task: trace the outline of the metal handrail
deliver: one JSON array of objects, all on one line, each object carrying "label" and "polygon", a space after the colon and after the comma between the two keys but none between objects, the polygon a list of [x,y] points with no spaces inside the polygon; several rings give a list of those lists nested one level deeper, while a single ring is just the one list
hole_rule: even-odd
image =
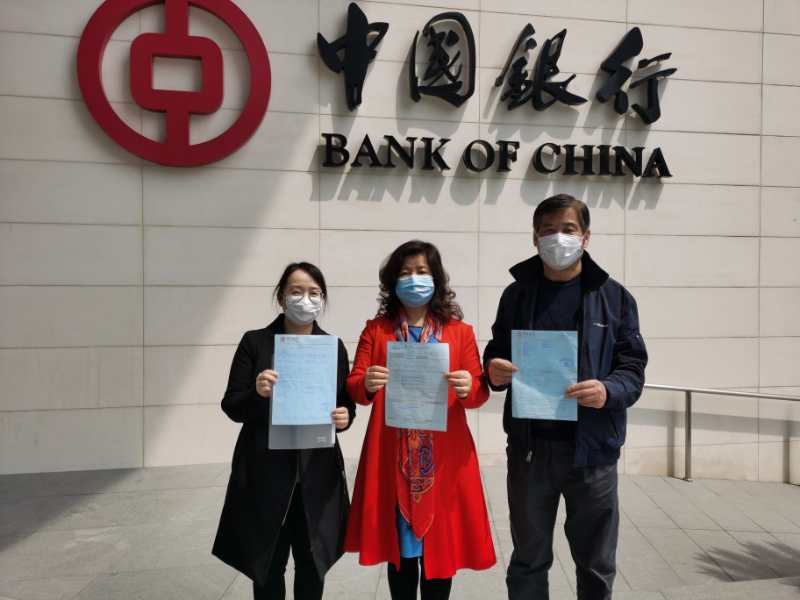
[{"label": "metal handrail", "polygon": [[685,396],[685,481],[692,481],[692,394],[717,395],[766,399],[800,402],[800,397],[783,395],[730,391],[717,389],[651,384],[645,384],[645,388],[654,390],[683,392]]}]

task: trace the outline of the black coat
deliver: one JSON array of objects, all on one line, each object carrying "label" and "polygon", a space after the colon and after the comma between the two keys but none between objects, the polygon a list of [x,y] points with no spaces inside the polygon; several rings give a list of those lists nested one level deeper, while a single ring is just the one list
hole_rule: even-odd
[{"label": "black coat", "polygon": [[[578,325],[579,346],[578,367],[578,380],[599,379],[607,389],[607,403],[601,410],[578,406],[575,466],[613,464],[618,460],[626,432],[626,409],[637,401],[643,389],[648,355],[639,328],[637,305],[632,295],[594,262],[587,252],[582,256],[582,316]],[[511,331],[515,329],[532,329],[538,287],[544,275],[542,262],[538,255],[509,269],[515,281],[506,288],[501,298],[490,341],[484,350],[484,365],[494,358],[511,359]],[[504,428],[508,436],[509,450],[528,456],[531,449],[530,420],[513,418],[511,414],[511,386],[491,387],[497,391],[507,388],[503,419]]]},{"label": "black coat", "polygon": [[[230,478],[217,534],[212,551],[215,556],[244,574],[260,585],[264,586],[281,526],[288,509],[298,472],[303,497],[311,547],[318,572],[321,578],[341,555],[349,507],[349,500],[342,454],[337,439],[334,447],[305,450],[268,450],[269,400],[258,395],[254,387],[258,373],[272,367],[275,334],[285,333],[283,314],[266,328],[245,333],[234,355],[227,388],[221,403],[222,409],[231,420],[242,424],[233,455]],[[337,405],[348,407],[351,424],[355,414],[355,405],[348,395],[345,386],[349,368],[347,352],[340,339],[338,352]],[[326,335],[315,323],[312,334]]]}]

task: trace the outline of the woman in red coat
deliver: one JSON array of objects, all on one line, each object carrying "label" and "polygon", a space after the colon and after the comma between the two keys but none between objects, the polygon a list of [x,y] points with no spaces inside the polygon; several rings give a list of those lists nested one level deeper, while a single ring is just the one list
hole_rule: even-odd
[{"label": "woman in red coat", "polygon": [[[474,443],[467,425],[465,409],[480,407],[488,398],[488,389],[484,380],[473,329],[462,321],[462,313],[451,292],[438,250],[427,242],[409,241],[395,250],[380,270],[381,302],[377,318],[368,322],[358,343],[353,369],[347,380],[348,393],[361,405],[373,405],[360,459],[345,542],[345,551],[360,552],[360,563],[366,565],[388,562],[388,581],[393,600],[416,599],[418,584],[423,600],[448,599],[453,576],[458,568],[487,569],[496,562]],[[395,428],[385,425],[385,387],[391,375],[386,367],[387,342],[448,343],[450,360],[447,420],[445,432]]]}]

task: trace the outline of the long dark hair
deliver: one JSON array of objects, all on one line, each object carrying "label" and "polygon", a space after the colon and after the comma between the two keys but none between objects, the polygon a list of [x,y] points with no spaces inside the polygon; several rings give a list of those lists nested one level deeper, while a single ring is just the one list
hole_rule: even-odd
[{"label": "long dark hair", "polygon": [[395,288],[401,270],[406,259],[413,256],[422,255],[426,258],[435,286],[434,294],[429,303],[428,308],[430,315],[441,325],[452,319],[463,320],[463,313],[458,303],[454,300],[456,295],[449,287],[449,277],[442,264],[441,256],[437,248],[431,243],[418,240],[411,240],[397,247],[386,260],[379,271],[380,291],[379,299],[380,305],[376,316],[396,320],[402,308],[402,304],[396,294]]},{"label": "long dark hair", "polygon": [[273,292],[273,299],[279,303],[283,301],[284,290],[291,275],[297,270],[301,270],[308,274],[320,288],[326,305],[328,304],[328,297],[325,279],[320,269],[316,266],[308,262],[296,262],[288,264]]}]

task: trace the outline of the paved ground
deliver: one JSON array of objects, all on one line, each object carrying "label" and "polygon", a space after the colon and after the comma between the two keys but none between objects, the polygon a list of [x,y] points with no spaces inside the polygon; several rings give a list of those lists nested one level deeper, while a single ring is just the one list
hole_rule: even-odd
[{"label": "paved ground", "polygon": [[[209,553],[227,480],[228,465],[205,465],[185,467],[9,476],[0,477],[0,600],[243,600],[251,597],[249,581],[215,560]],[[619,572],[615,598],[628,600],[769,599],[800,598],[800,486],[707,480],[690,483],[663,477],[626,476],[620,479],[622,518],[618,556]],[[485,465],[483,472],[499,563],[487,573],[461,572],[456,578],[452,598],[489,600],[505,598],[504,569],[511,552],[505,491],[505,468]],[[336,565],[326,580],[326,599],[389,599],[383,567],[361,568],[349,554]],[[551,572],[552,599],[574,598],[574,566],[560,525],[556,546],[557,560]]]}]

